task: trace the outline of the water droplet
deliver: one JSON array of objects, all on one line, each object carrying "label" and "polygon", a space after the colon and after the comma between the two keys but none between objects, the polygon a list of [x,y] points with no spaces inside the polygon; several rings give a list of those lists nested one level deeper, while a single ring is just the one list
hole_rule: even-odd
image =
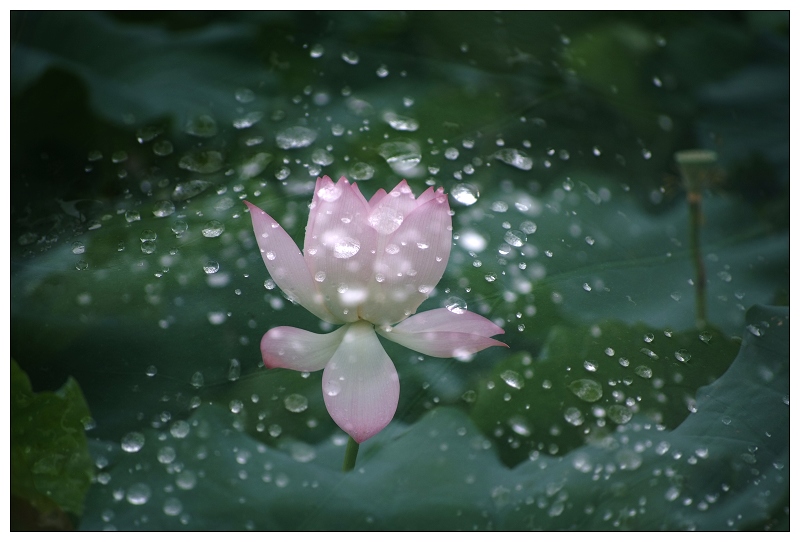
[{"label": "water droplet", "polygon": [[670,296],[673,300],[678,301],[680,300],[682,296],[680,292],[674,291],[676,292],[671,293]]},{"label": "water droplet", "polygon": [[627,407],[622,405],[611,405],[607,410],[607,416],[615,423],[619,424],[623,424],[627,423],[631,420],[633,415],[631,410]]},{"label": "water droplet", "polygon": [[444,306],[451,312],[458,314],[462,314],[467,311],[467,302],[460,298],[455,296],[451,296],[446,299]]},{"label": "water droplet", "polygon": [[185,490],[189,490],[193,489],[196,485],[197,481],[197,475],[191,470],[182,470],[176,477],[175,481],[178,488]]},{"label": "water droplet", "polygon": [[568,407],[564,413],[564,419],[570,424],[575,426],[579,426],[584,423],[584,419],[581,411],[575,407]]},{"label": "water droplet", "polygon": [[371,179],[374,176],[375,170],[371,165],[363,162],[357,162],[351,166],[350,171],[350,175],[353,180],[359,181],[363,181]]},{"label": "water droplet", "polygon": [[472,205],[477,202],[480,194],[476,187],[468,184],[457,184],[452,189],[450,193],[453,198],[458,202],[466,206]]},{"label": "water droplet", "polygon": [[643,354],[654,360],[658,360],[660,358],[659,357],[656,353],[651,350],[646,348],[643,348],[639,351]]},{"label": "water droplet", "polygon": [[228,381],[235,381],[239,379],[241,372],[241,363],[235,358],[230,360],[228,375]]},{"label": "water droplet", "polygon": [[200,115],[189,119],[185,126],[185,132],[196,137],[210,138],[217,134],[217,123],[210,115]]},{"label": "water droplet", "polygon": [[384,158],[389,166],[397,173],[403,173],[417,166],[421,160],[420,148],[415,142],[407,140],[397,140],[384,143],[378,147],[379,155]]},{"label": "water droplet", "polygon": [[711,333],[707,332],[703,332],[699,334],[699,339],[706,344],[709,344],[712,338],[713,337]]},{"label": "water droplet", "polygon": [[183,510],[183,506],[180,500],[174,497],[170,497],[165,500],[163,507],[163,511],[165,515],[170,516],[176,516],[180,514]]},{"label": "water droplet", "polygon": [[528,422],[524,417],[517,415],[510,417],[507,423],[514,433],[524,437],[528,437],[532,434],[532,430]]},{"label": "water droplet", "polygon": [[152,148],[154,154],[158,156],[167,156],[171,154],[174,150],[173,144],[167,140],[160,140],[153,143]]},{"label": "water droplet", "polygon": [[649,343],[651,343],[654,339],[654,334],[650,333],[646,333],[643,338],[644,342]]},{"label": "water droplet", "polygon": [[332,154],[325,149],[319,148],[313,151],[311,158],[312,162],[321,166],[328,166],[334,162],[334,158]]},{"label": "water droplet", "polygon": [[198,371],[193,374],[190,381],[191,385],[195,388],[198,389],[204,385],[204,377],[202,373]]},{"label": "water droplet", "polygon": [[307,147],[315,141],[317,136],[317,132],[309,128],[301,126],[293,126],[280,131],[276,136],[276,143],[279,148],[287,150]]},{"label": "water droplet", "polygon": [[598,368],[598,367],[597,363],[593,360],[585,360],[583,364],[584,367],[587,371],[592,372],[596,372]]},{"label": "water droplet", "polygon": [[129,453],[135,453],[141,450],[145,443],[145,437],[142,433],[136,432],[130,432],[125,435],[122,439],[121,444],[121,448],[125,451]]},{"label": "water droplet", "polygon": [[146,229],[141,231],[140,235],[140,239],[142,242],[149,241],[155,241],[157,238],[157,234],[152,230]]},{"label": "water droplet", "polygon": [[524,233],[518,230],[507,230],[504,236],[504,240],[510,245],[516,247],[522,247],[527,240],[527,238]]},{"label": "water droplet", "polygon": [[175,206],[171,201],[167,200],[163,200],[156,203],[153,209],[153,214],[157,217],[165,217],[170,215],[175,212]]},{"label": "water droplet", "polygon": [[298,413],[302,412],[306,410],[308,406],[308,401],[306,397],[302,395],[298,394],[291,394],[286,396],[284,400],[284,405],[287,410],[294,413]]},{"label": "water droplet", "polygon": [[172,424],[170,429],[170,433],[174,438],[178,439],[182,439],[188,436],[191,427],[189,423],[184,420],[179,420]]},{"label": "water droplet", "polygon": [[684,363],[689,362],[691,358],[691,354],[686,350],[682,349],[675,352],[674,355],[677,361],[684,362]]},{"label": "water droplet", "polygon": [[360,59],[358,54],[353,51],[346,51],[341,54],[342,60],[351,65],[357,65]]},{"label": "water droplet", "polygon": [[507,385],[516,389],[522,389],[525,383],[521,376],[515,371],[511,370],[505,370],[499,375]]},{"label": "water droplet", "polygon": [[247,88],[240,88],[235,91],[235,99],[240,103],[244,104],[249,103],[255,100],[255,93],[251,90]]},{"label": "water droplet", "polygon": [[369,224],[379,233],[383,235],[389,235],[398,229],[401,225],[404,219],[403,215],[397,209],[390,207],[382,206],[374,210],[370,215],[368,219]]},{"label": "water droplet", "polygon": [[314,275],[314,279],[318,282],[322,282],[324,281],[326,277],[326,273],[323,271],[319,271]]},{"label": "water droplet", "polygon": [[388,123],[393,129],[400,131],[410,131],[408,132],[416,131],[419,127],[419,122],[416,120],[410,117],[398,115],[391,112],[386,112],[383,117],[384,121]]},{"label": "water droplet", "polygon": [[204,150],[202,151],[193,151],[186,154],[179,161],[178,166],[183,169],[197,173],[207,174],[216,172],[222,169],[224,163],[222,154],[218,151]]},{"label": "water droplet", "polygon": [[212,183],[202,180],[190,180],[192,181],[180,182],[178,183],[173,190],[172,195],[172,200],[181,201],[194,197],[198,195],[212,186]]},{"label": "water droplet", "polygon": [[751,334],[757,337],[760,337],[764,335],[764,331],[756,326],[751,324],[747,324],[746,328]]},{"label": "water droplet", "polygon": [[732,278],[731,274],[727,271],[721,271],[717,273],[717,275],[722,281],[727,282],[731,282]]},{"label": "water droplet", "polygon": [[359,241],[350,237],[344,237],[337,241],[334,246],[334,257],[341,259],[347,259],[357,254],[360,249],[360,245]]},{"label": "water droplet", "polygon": [[389,71],[387,67],[385,65],[381,65],[376,71],[376,73],[380,78],[384,78],[388,76],[389,75]]},{"label": "water droplet", "polygon": [[648,367],[643,365],[638,365],[634,370],[637,375],[645,379],[649,379],[653,376],[652,369]]},{"label": "water droplet", "polygon": [[270,154],[261,152],[254,155],[240,165],[238,169],[240,179],[245,180],[253,178],[261,174],[272,161],[274,157]]},{"label": "water droplet", "polygon": [[73,254],[83,254],[85,251],[85,246],[82,242],[78,241],[77,241],[72,244],[72,250]]},{"label": "water droplet", "polygon": [[496,281],[497,277],[496,273],[490,273],[485,275],[485,280],[490,283]]},{"label": "water droplet", "polygon": [[533,160],[521,151],[511,148],[503,148],[492,155],[497,159],[518,169],[526,171],[532,169],[533,164]]},{"label": "water droplet", "polygon": [[730,425],[732,421],[732,420],[729,416],[725,415],[724,414],[721,418],[721,422],[725,425]]},{"label": "water droplet", "polygon": [[220,267],[219,263],[213,260],[209,260],[203,265],[203,269],[206,274],[213,274],[219,271]]},{"label": "water droplet", "polygon": [[132,210],[131,211],[127,211],[125,214],[125,218],[128,223],[133,223],[131,222],[139,221],[141,218],[139,211]]},{"label": "water droplet", "polygon": [[219,237],[223,233],[225,229],[224,225],[220,222],[216,220],[211,220],[204,225],[202,230],[202,234],[204,237],[211,238]]},{"label": "water droplet", "polygon": [[316,451],[312,446],[303,442],[293,442],[290,447],[290,456],[296,461],[300,463],[307,463],[314,460],[316,457]]},{"label": "water droplet", "polygon": [[591,379],[581,379],[573,381],[569,384],[569,388],[576,396],[585,401],[590,402],[594,402],[600,399],[603,394],[603,390],[601,384]]},{"label": "water droplet", "polygon": [[137,505],[142,505],[147,503],[151,496],[151,489],[146,483],[135,483],[129,487],[126,493],[126,499],[130,504]]},{"label": "water droplet", "polygon": [[157,250],[157,246],[155,241],[151,240],[146,240],[141,243],[141,249],[142,253],[147,254],[153,254]]},{"label": "water droplet", "polygon": [[324,47],[320,44],[315,44],[309,49],[309,54],[311,58],[318,58],[322,57],[325,51]]}]

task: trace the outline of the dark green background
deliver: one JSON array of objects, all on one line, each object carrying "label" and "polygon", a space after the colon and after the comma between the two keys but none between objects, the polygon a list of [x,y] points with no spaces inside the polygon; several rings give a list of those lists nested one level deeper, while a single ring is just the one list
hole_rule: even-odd
[{"label": "dark green background", "polygon": [[[11,13],[11,356],[29,377],[34,393],[60,390],[71,416],[45,394],[35,400],[18,374],[12,381],[13,505],[40,515],[16,528],[34,528],[60,510],[58,527],[142,529],[788,529],[789,13],[548,13],[290,13]],[[439,307],[452,295],[504,327],[509,349],[489,348],[469,362],[430,359],[386,343],[401,376],[401,402],[393,424],[362,446],[356,472],[340,474],[343,434],[330,420],[321,397],[320,375],[263,369],[257,344],[264,332],[280,324],[322,331],[316,318],[263,285],[267,279],[241,199],[246,198],[268,211],[301,243],[316,175],[357,179],[366,196],[407,178],[417,194],[431,184],[456,194],[466,183],[478,199],[468,206],[451,197],[455,242],[446,275],[421,310]],[[696,329],[686,197],[672,154],[692,147],[717,151],[719,170],[703,192],[702,252],[708,276],[708,329]],[[77,419],[89,440],[71,437],[60,451],[49,450],[27,428],[75,431]],[[281,149],[278,135],[297,125],[315,131],[317,140],[303,148]],[[603,389],[602,399],[588,403],[571,391],[581,379],[594,379]],[[386,122],[387,113],[414,119],[419,129],[400,132]],[[132,431],[146,440],[139,452],[124,452],[121,444]],[[291,413],[283,400],[293,393],[307,398],[307,410]],[[502,159],[512,148],[528,157],[530,167],[518,168]],[[200,180],[204,191],[185,199],[174,189]],[[209,239],[200,232],[212,219],[224,225],[224,234]],[[529,230],[521,247],[507,245],[507,230]],[[89,476],[94,482],[76,496],[57,491],[60,484],[78,488]],[[315,165],[313,152],[328,147],[332,164]],[[151,491],[145,504],[130,503],[141,483]],[[176,212],[159,218],[152,209],[169,199]],[[395,161],[412,158],[418,166],[399,171]],[[155,249],[142,252],[142,238],[154,235]],[[210,259],[220,264],[215,275],[202,270]],[[248,128],[235,127],[243,117],[258,121]],[[466,243],[477,236],[484,241],[480,251]],[[675,359],[679,349],[692,356],[686,364]],[[179,236],[172,231],[179,220],[189,228]],[[199,122],[210,137],[192,135]]]}]

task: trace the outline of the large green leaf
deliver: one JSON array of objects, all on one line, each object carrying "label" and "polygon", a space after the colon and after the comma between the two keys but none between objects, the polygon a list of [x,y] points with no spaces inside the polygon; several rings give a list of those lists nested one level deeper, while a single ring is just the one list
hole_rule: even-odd
[{"label": "large green leaf", "polygon": [[786,526],[788,507],[789,410],[788,405],[788,310],[756,306],[748,314],[748,329],[738,356],[723,377],[700,389],[694,413],[672,430],[639,415],[602,438],[558,458],[538,454],[512,469],[502,464],[493,445],[460,409],[439,408],[409,427],[397,422],[362,446],[357,469],[347,475],[338,471],[345,440],[339,437],[314,446],[294,441],[279,449],[264,446],[237,429],[237,416],[214,407],[201,407],[190,420],[190,429],[180,432],[146,431],[144,448],[128,455],[112,444],[96,451],[106,465],[103,485],[94,485],[89,500],[94,511],[80,526],[86,529],[286,529],[335,530],[614,529],[689,529],[720,530]]}]

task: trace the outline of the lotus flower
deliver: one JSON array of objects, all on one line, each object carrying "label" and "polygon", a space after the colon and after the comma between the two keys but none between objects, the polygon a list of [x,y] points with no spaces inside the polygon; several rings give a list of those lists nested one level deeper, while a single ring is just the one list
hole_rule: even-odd
[{"label": "lotus flower", "polygon": [[335,184],[327,175],[316,182],[302,253],[284,229],[266,213],[247,201],[261,255],[273,280],[292,301],[300,304],[323,321],[342,326],[325,335],[285,326],[270,329],[260,342],[265,367],[309,371],[324,370],[322,384],[324,401],[332,419],[359,444],[379,432],[393,419],[399,400],[399,381],[395,366],[381,345],[377,335],[432,357],[466,356],[492,346],[507,346],[491,337],[504,331],[486,318],[468,311],[452,312],[445,308],[414,314],[440,280],[446,268],[452,243],[452,226],[448,200],[441,187],[436,191],[431,187],[416,199],[405,179],[390,192],[380,189],[368,202],[356,186],[343,177]]}]

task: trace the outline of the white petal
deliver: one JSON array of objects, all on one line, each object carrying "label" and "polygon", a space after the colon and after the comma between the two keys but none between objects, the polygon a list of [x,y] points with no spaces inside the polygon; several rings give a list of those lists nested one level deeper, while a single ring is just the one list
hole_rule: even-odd
[{"label": "white petal", "polygon": [[264,262],[273,280],[290,298],[296,301],[319,318],[332,323],[343,323],[343,321],[333,316],[324,306],[322,296],[317,288],[310,272],[297,245],[279,224],[272,217],[256,206],[245,201],[250,211],[255,236]]},{"label": "white petal", "polygon": [[328,411],[336,423],[355,440],[360,443],[375,435],[387,425],[395,414],[399,398],[399,379],[393,363],[382,347],[371,324],[361,321],[346,326],[347,331],[334,355],[326,366],[323,375],[323,395]]},{"label": "white petal", "polygon": [[508,346],[490,336],[504,333],[503,330],[484,317],[468,311],[458,315],[445,309],[436,309],[414,315],[393,328],[384,329],[378,328],[378,333],[390,340],[418,352],[435,357],[463,357],[493,346]]},{"label": "white petal", "polygon": [[333,332],[326,334],[318,334],[297,328],[285,326],[270,329],[263,337],[261,343],[261,351],[265,366],[269,368],[285,368],[300,371],[315,371],[323,369],[328,362],[333,356],[340,344],[347,330],[346,325]]},{"label": "white petal", "polygon": [[438,191],[433,197],[427,196],[428,201],[412,210],[404,219],[402,225],[392,234],[386,237],[386,244],[383,250],[379,250],[374,265],[375,275],[381,279],[371,282],[369,300],[362,308],[361,317],[378,325],[386,325],[399,322],[415,312],[421,303],[425,300],[442,277],[449,258],[452,241],[452,224],[447,197]]},{"label": "white petal", "polygon": [[307,227],[304,251],[304,258],[328,309],[341,321],[354,323],[358,318],[358,307],[367,299],[369,278],[371,277],[375,252],[376,233],[367,223],[369,212],[368,204],[355,185],[350,185],[344,177],[336,184],[326,177],[318,180]]}]

